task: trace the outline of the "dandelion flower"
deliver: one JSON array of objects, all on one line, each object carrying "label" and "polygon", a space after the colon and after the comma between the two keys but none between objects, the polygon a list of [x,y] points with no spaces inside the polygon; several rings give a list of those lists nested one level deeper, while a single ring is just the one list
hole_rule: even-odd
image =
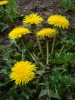
[{"label": "dandelion flower", "polygon": [[68,29],[69,25],[69,22],[65,16],[57,15],[53,15],[49,17],[47,21],[49,23],[47,24],[55,25],[53,26],[57,27],[65,29]]},{"label": "dandelion flower", "polygon": [[4,1],[0,1],[0,6],[5,5],[9,2],[5,0]]},{"label": "dandelion flower", "polygon": [[32,14],[25,16],[23,20],[23,23],[30,24],[30,25],[33,24],[38,24],[42,22],[43,20],[43,18],[37,14],[32,13]]},{"label": "dandelion flower", "polygon": [[51,28],[45,28],[41,30],[36,34],[40,37],[50,37],[50,38],[56,35],[56,30]]},{"label": "dandelion flower", "polygon": [[35,78],[35,74],[36,68],[35,64],[30,63],[32,62],[26,61],[20,61],[16,63],[15,64],[11,69],[11,72],[9,77],[10,77],[11,80],[14,80],[16,85],[18,85],[22,84],[23,85],[28,83]]},{"label": "dandelion flower", "polygon": [[12,30],[9,34],[10,35],[8,35],[10,39],[15,39],[20,37],[25,34],[29,34],[30,32],[28,29],[20,26],[21,27],[17,27]]}]

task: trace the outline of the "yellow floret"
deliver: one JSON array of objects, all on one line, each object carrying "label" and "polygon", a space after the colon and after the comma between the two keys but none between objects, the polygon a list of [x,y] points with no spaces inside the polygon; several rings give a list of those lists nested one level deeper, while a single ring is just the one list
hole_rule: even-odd
[{"label": "yellow floret", "polygon": [[2,1],[0,1],[0,7],[1,5],[5,5],[9,2],[6,0]]},{"label": "yellow floret", "polygon": [[26,84],[35,78],[35,74],[36,68],[35,64],[30,63],[32,62],[26,61],[20,61],[16,63],[15,64],[11,69],[10,78],[10,79],[15,81],[15,84],[18,85],[22,84],[22,85]]},{"label": "yellow floret", "polygon": [[43,18],[37,14],[31,13],[33,14],[28,15],[24,17],[23,22],[25,24],[38,24],[42,22],[43,20]]},{"label": "yellow floret", "polygon": [[56,33],[57,33],[55,29],[49,28],[45,28],[41,30],[36,34],[40,37],[50,37],[50,38],[56,35]]},{"label": "yellow floret", "polygon": [[53,15],[49,17],[47,21],[49,25],[50,24],[55,26],[53,27],[60,27],[58,28],[68,29],[69,25],[70,25],[69,22],[65,16],[57,15]]},{"label": "yellow floret", "polygon": [[9,34],[10,35],[8,35],[10,39],[15,39],[20,37],[25,34],[29,34],[30,32],[28,29],[20,26],[21,27],[17,27],[12,30]]}]

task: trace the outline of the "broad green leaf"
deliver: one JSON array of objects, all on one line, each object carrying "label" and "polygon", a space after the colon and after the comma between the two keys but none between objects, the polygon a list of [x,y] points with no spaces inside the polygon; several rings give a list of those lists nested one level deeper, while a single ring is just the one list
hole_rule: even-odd
[{"label": "broad green leaf", "polygon": [[7,69],[2,69],[1,71],[0,69],[0,73],[8,74],[7,71]]},{"label": "broad green leaf", "polygon": [[21,96],[27,99],[28,100],[29,100],[29,96],[26,92],[22,91]]},{"label": "broad green leaf", "polygon": [[40,86],[45,86],[47,84],[43,83],[39,83]]},{"label": "broad green leaf", "polygon": [[75,60],[75,54],[65,54],[67,55],[62,55],[59,57],[52,60],[52,63],[55,63],[60,64],[69,62],[73,60]]},{"label": "broad green leaf", "polygon": [[42,70],[40,70],[36,72],[37,74],[41,75],[46,71]]},{"label": "broad green leaf", "polygon": [[55,91],[50,91],[50,97],[57,98],[58,100],[59,96],[58,93],[53,92]]},{"label": "broad green leaf", "polygon": [[62,79],[62,81],[68,86],[75,85],[75,78],[71,77],[66,75],[67,76],[63,76]]},{"label": "broad green leaf", "polygon": [[8,87],[9,88],[13,86],[14,82],[9,80],[9,81],[3,84],[0,84],[0,90],[3,90]]},{"label": "broad green leaf", "polygon": [[39,95],[39,99],[40,98],[45,95],[47,95],[48,90],[47,89],[43,89],[43,91],[42,89]]}]

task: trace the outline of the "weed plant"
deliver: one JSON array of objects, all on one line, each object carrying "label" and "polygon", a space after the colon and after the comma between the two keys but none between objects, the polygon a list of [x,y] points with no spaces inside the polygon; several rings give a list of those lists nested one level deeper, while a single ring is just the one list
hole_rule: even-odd
[{"label": "weed plant", "polygon": [[[11,47],[7,52],[2,45],[1,47],[0,45],[0,51],[2,54],[2,56],[0,68],[0,73],[3,78],[0,83],[0,99],[3,100],[8,100],[6,99],[15,100],[15,99],[22,100],[74,100],[75,98],[75,94],[74,90],[75,86],[75,52],[74,54],[75,47],[74,49],[75,43],[75,34],[71,33],[68,33],[67,30],[68,29],[70,24],[67,18],[63,16],[59,15],[53,15],[48,17],[47,23],[53,26],[51,27],[53,28],[47,27],[49,28],[44,28],[39,31],[38,28],[39,27],[38,24],[43,23],[41,22],[45,20],[42,17],[37,14],[34,14],[34,13],[24,17],[23,22],[23,24],[27,24],[27,27],[19,26],[11,30],[11,31],[8,36],[10,39]],[[35,38],[30,38],[33,36]],[[25,38],[28,37],[27,39]],[[43,45],[42,43],[43,41]]]},{"label": "weed plant", "polygon": [[60,0],[60,3],[62,7],[63,7],[65,12],[75,12],[75,0]]},{"label": "weed plant", "polygon": [[6,1],[6,0],[4,1],[0,1],[0,32],[2,33],[7,31],[7,29],[8,29],[13,26],[13,25],[17,18],[18,14],[17,8],[17,4],[16,4],[15,0],[7,0],[7,1],[7,3],[3,3],[3,4],[1,3]]}]

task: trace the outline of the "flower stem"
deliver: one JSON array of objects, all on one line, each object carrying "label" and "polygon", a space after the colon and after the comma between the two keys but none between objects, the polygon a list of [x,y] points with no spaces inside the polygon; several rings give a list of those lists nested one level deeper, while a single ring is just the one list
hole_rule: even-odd
[{"label": "flower stem", "polygon": [[23,49],[22,51],[15,40],[15,45],[19,50],[22,54],[22,60],[24,60],[24,58]]},{"label": "flower stem", "polygon": [[18,45],[16,41],[17,40],[13,40],[15,41],[15,45],[19,50],[21,53],[22,51]]},{"label": "flower stem", "polygon": [[45,68],[43,64],[39,61],[38,57],[34,54],[34,51],[33,54],[29,52],[28,52],[32,58],[35,62],[35,63],[40,65],[43,69]]},{"label": "flower stem", "polygon": [[53,39],[53,42],[51,52],[51,56],[53,56],[55,44],[56,39],[56,35]]},{"label": "flower stem", "polygon": [[36,33],[35,32],[36,39],[38,43],[40,52],[40,54],[43,54],[43,52],[39,39]]},{"label": "flower stem", "polygon": [[24,48],[26,49],[25,43],[24,42],[22,37],[21,40],[21,41]]},{"label": "flower stem", "polygon": [[61,55],[62,52],[64,48],[64,45],[63,45],[60,51],[59,55]]},{"label": "flower stem", "polygon": [[49,42],[50,41],[46,40],[46,44],[47,48],[46,46],[47,51],[47,55],[46,64],[50,63],[49,62]]}]

